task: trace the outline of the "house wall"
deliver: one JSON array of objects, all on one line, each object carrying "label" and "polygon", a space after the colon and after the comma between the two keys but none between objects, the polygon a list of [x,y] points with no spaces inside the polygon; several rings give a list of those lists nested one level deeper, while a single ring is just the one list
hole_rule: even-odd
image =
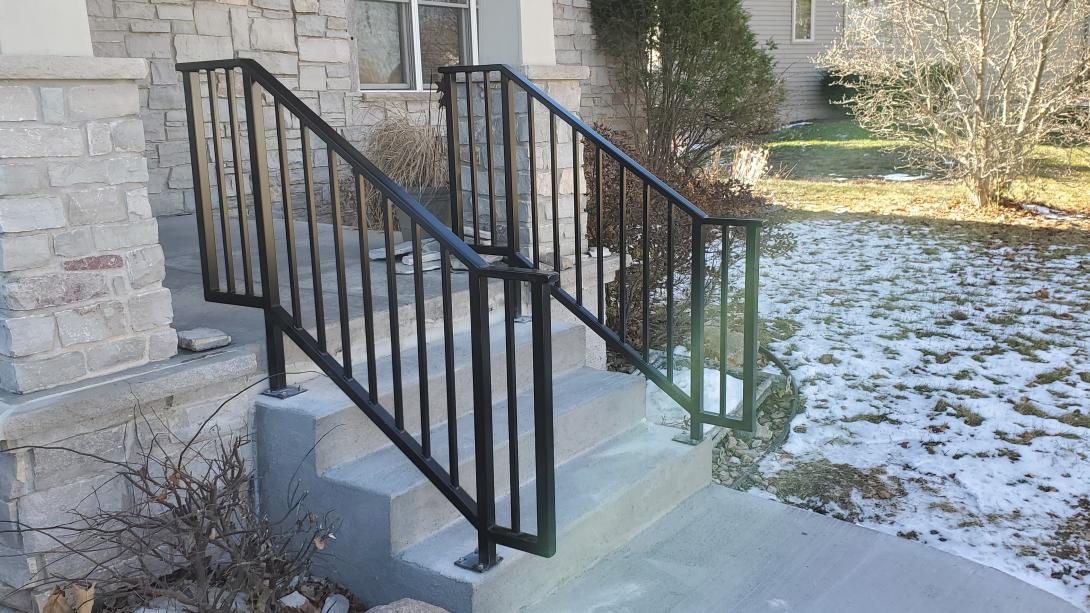
[{"label": "house wall", "polygon": [[577,110],[582,119],[589,123],[599,122],[624,129],[623,119],[626,115],[622,99],[616,87],[615,68],[616,63],[598,47],[597,38],[593,30],[590,9],[590,0],[553,0],[553,22],[557,65],[566,66],[586,66],[589,70],[589,76],[582,80],[582,100]]},{"label": "house wall", "polygon": [[820,53],[838,36],[843,25],[843,4],[835,0],[815,0],[814,19],[814,40],[794,42],[792,38],[792,10],[794,0],[743,0],[743,6],[750,14],[750,26],[760,43],[772,40],[777,48],[772,51],[778,73],[784,81],[786,92],[783,114],[786,121],[839,116],[840,110],[828,104],[821,90],[822,71],[811,60]]}]

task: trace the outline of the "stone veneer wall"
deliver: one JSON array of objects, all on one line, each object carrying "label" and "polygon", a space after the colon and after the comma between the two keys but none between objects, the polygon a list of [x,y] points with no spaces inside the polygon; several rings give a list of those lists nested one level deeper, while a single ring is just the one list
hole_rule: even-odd
[{"label": "stone veneer wall", "polygon": [[352,59],[354,48],[349,37],[349,0],[87,0],[93,46],[96,56],[146,58],[151,64],[150,78],[140,84],[140,112],[145,128],[149,174],[148,189],[155,215],[193,212],[194,206],[182,86],[173,64],[181,62],[248,57],[258,61],[336,128],[348,125],[347,102],[360,97]]},{"label": "stone veneer wall", "polygon": [[164,260],[145,185],[148,178],[135,79],[147,71],[143,61],[124,61],[122,66],[94,64],[95,59],[0,56],[0,387],[21,393],[38,390],[169,357],[177,351],[169,290],[162,287]]},{"label": "stone veneer wall", "polygon": [[615,63],[598,48],[596,35],[593,30],[590,9],[590,0],[553,0],[555,49],[557,64],[563,66],[586,66],[590,74],[581,81],[582,93],[579,114],[583,120],[589,123],[600,122],[622,127],[625,114],[621,96],[617,91],[613,70]]}]

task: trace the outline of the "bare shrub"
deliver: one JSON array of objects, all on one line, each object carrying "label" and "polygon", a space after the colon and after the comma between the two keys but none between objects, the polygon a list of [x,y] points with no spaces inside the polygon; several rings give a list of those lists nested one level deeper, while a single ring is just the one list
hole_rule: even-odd
[{"label": "bare shrub", "polygon": [[[62,586],[98,585],[91,597],[106,610],[133,610],[158,598],[171,600],[191,611],[277,611],[277,600],[294,589],[292,582],[307,574],[314,558],[334,535],[339,522],[329,514],[316,515],[303,508],[304,494],[295,488],[283,517],[269,517],[259,512],[254,501],[254,474],[246,458],[247,436],[216,437],[199,443],[200,435],[226,402],[213,412],[189,440],[180,440],[168,431],[161,431],[142,443],[133,461],[117,461],[61,446],[29,446],[23,448],[67,452],[76,460],[99,462],[113,473],[84,501],[72,501],[68,521],[52,526],[18,525],[17,531],[45,536],[55,547],[25,555],[43,555],[47,562],[38,579],[22,588],[36,590],[53,586],[55,598]],[[124,491],[131,501],[107,500],[108,492]],[[142,426],[153,425],[144,417]]]},{"label": "bare shrub", "polygon": [[979,206],[998,204],[1016,179],[1033,174],[1039,163],[1034,150],[1042,144],[1090,145],[1090,62],[1090,3],[1082,0],[890,0],[868,4],[850,0],[846,30],[818,59],[849,92],[846,102],[861,125],[880,137],[911,142],[910,163],[953,175],[967,186],[972,201]]}]

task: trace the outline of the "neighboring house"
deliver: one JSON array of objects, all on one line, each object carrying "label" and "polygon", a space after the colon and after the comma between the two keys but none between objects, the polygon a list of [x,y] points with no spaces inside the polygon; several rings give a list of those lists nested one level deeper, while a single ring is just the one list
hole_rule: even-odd
[{"label": "neighboring house", "polygon": [[777,72],[783,79],[786,91],[783,113],[786,122],[836,116],[840,110],[829,104],[822,90],[822,70],[811,61],[841,34],[844,24],[845,2],[841,0],[743,0],[743,5],[750,14],[750,26],[760,42],[772,41],[776,46],[772,53],[776,61]]}]

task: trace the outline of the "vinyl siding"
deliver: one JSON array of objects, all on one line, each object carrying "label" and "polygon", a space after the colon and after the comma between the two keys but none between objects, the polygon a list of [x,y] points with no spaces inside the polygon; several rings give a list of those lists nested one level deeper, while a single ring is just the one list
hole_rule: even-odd
[{"label": "vinyl siding", "polygon": [[771,52],[776,61],[776,70],[784,81],[786,92],[783,114],[786,121],[836,116],[840,110],[828,105],[821,91],[821,71],[811,60],[823,51],[839,34],[843,26],[843,5],[837,0],[814,0],[814,41],[792,41],[792,10],[794,0],[743,0],[743,5],[750,14],[750,26],[760,43],[773,40],[778,47]]}]

